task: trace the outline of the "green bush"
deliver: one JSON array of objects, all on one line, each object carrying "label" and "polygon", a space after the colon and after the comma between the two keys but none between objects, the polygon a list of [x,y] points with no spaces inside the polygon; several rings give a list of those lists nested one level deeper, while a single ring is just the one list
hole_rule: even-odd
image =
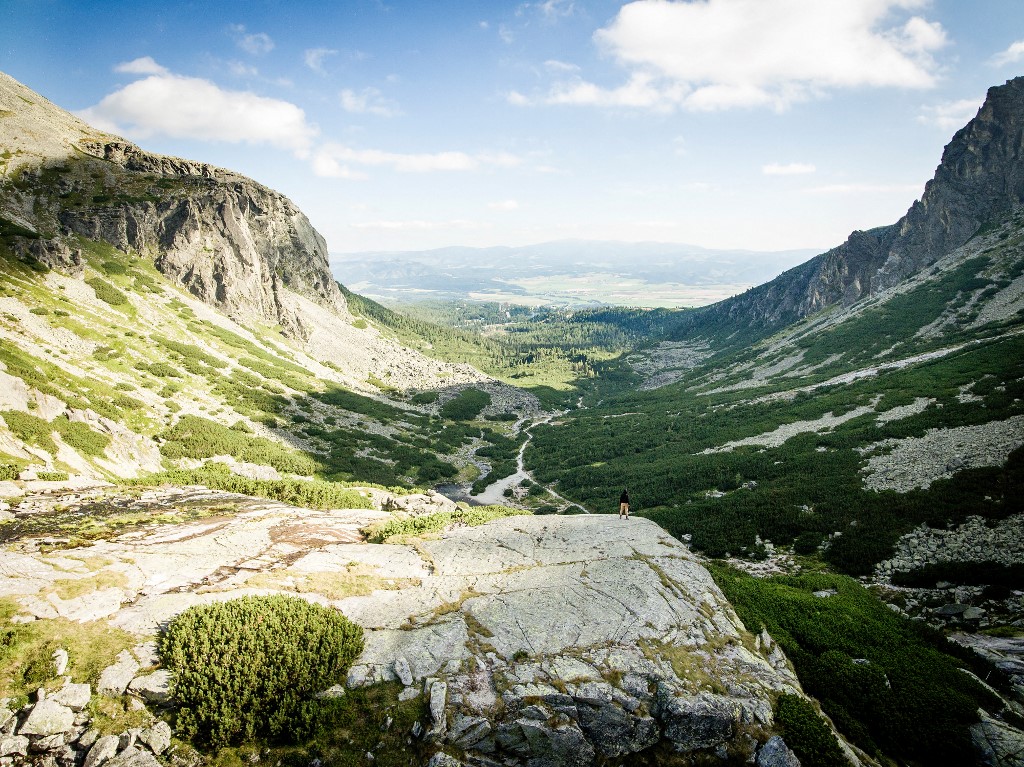
[{"label": "green bush", "polygon": [[190,608],[173,620],[159,641],[162,662],[175,673],[173,693],[180,707],[177,720],[177,732],[200,743],[221,746],[246,740],[295,741],[309,737],[317,722],[316,693],[340,681],[363,647],[362,629],[335,610],[291,596],[248,596],[235,600]]},{"label": "green bush", "polygon": [[0,412],[0,417],[2,417],[8,428],[13,434],[23,441],[53,454],[58,450],[52,438],[53,427],[47,420],[19,411],[10,410]]},{"label": "green bush", "polygon": [[69,421],[65,415],[54,420],[54,425],[64,441],[81,454],[89,456],[103,456],[105,450],[110,443],[110,437],[92,430],[86,423]]},{"label": "green bush", "polygon": [[64,481],[68,480],[69,476],[68,472],[58,471],[40,471],[37,475],[38,479],[44,481]]},{"label": "green bush", "polygon": [[86,279],[87,284],[92,287],[95,292],[97,298],[115,307],[129,304],[128,297],[112,285],[99,277]]},{"label": "green bush", "polygon": [[0,464],[0,481],[16,480],[20,472],[20,467],[16,464],[8,464]]},{"label": "green bush", "polygon": [[848,763],[830,729],[812,705],[802,697],[791,694],[782,694],[776,703],[776,721],[788,746],[794,751],[804,767],[848,767]]},{"label": "green bush", "polygon": [[482,410],[492,402],[489,393],[473,388],[467,388],[460,392],[458,396],[444,404],[440,410],[440,416],[450,420],[472,420],[478,417]]}]

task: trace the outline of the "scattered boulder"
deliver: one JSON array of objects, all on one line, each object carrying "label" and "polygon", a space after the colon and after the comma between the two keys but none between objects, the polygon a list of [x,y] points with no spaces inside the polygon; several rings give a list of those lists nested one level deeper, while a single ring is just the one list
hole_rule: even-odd
[{"label": "scattered boulder", "polygon": [[139,741],[148,746],[154,754],[159,755],[163,753],[170,745],[172,733],[170,726],[165,721],[159,721],[151,727],[144,730],[139,734]]},{"label": "scattered boulder", "polygon": [[412,686],[414,680],[412,672],[408,661],[404,657],[400,656],[394,661],[394,672],[400,682],[406,687]]},{"label": "scattered boulder", "polygon": [[21,735],[28,735],[47,736],[62,733],[74,726],[75,713],[70,708],[50,699],[45,699],[36,703],[32,708],[27,718],[17,732]]},{"label": "scattered boulder", "polygon": [[102,671],[98,685],[98,692],[103,695],[116,696],[124,694],[140,669],[140,665],[131,652],[125,650],[118,655],[115,663]]},{"label": "scattered boulder", "polygon": [[49,695],[47,699],[68,707],[75,712],[82,711],[88,704],[91,698],[92,691],[90,685],[86,683],[78,684],[71,682],[69,677],[61,689]]},{"label": "scattered boulder", "polygon": [[98,738],[88,751],[83,767],[99,767],[115,756],[117,753],[119,742],[119,737],[114,735],[109,735]]},{"label": "scattered boulder", "polygon": [[172,678],[171,672],[166,669],[161,669],[151,673],[135,677],[128,686],[128,691],[141,697],[148,702],[159,705],[166,704],[170,699],[170,686]]},{"label": "scattered boulder", "polygon": [[66,649],[59,648],[53,652],[54,668],[54,672],[56,676],[62,676],[65,672],[67,668],[69,660],[69,655]]},{"label": "scattered boulder", "polygon": [[758,750],[755,763],[757,767],[800,767],[800,761],[780,736],[773,736]]}]

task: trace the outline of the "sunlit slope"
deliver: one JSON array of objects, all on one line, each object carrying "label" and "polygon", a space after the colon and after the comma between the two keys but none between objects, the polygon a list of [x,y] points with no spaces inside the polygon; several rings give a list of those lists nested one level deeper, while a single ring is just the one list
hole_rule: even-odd
[{"label": "sunlit slope", "polygon": [[568,416],[559,427],[540,430],[526,457],[541,479],[557,483],[558,490],[595,510],[609,510],[625,484],[643,510],[676,534],[692,533],[695,545],[712,554],[755,552],[757,536],[811,551],[826,543],[825,557],[844,570],[860,573],[886,556],[899,534],[924,521],[935,526],[973,514],[995,518],[1020,510],[1024,492],[1024,247],[1024,215],[1016,209],[991,224],[986,231],[906,281],[845,308],[833,306],[751,346],[712,356],[698,354],[673,370],[659,369],[655,352],[632,359],[655,383],[675,379],[671,385],[642,392],[639,374],[629,388],[605,388],[589,399],[591,407]]}]

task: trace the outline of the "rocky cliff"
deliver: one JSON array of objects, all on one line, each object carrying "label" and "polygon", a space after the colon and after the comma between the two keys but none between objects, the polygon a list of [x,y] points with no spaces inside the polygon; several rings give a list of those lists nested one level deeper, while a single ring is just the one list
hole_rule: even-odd
[{"label": "rocky cliff", "polygon": [[257,319],[281,325],[290,336],[306,339],[312,330],[286,302],[285,288],[330,309],[343,310],[346,302],[329,271],[326,243],[288,198],[241,175],[209,165],[152,154],[123,139],[97,131],[4,74],[0,72],[0,218],[8,221],[4,233],[17,253],[72,272],[82,268],[78,237],[105,242],[120,250],[152,260],[163,274],[238,321]]},{"label": "rocky cliff", "polygon": [[921,199],[913,204],[904,217],[893,225],[852,233],[845,243],[742,295],[698,311],[687,317],[675,335],[679,338],[691,337],[721,326],[732,329],[752,327],[770,332],[833,305],[848,305],[901,282],[960,247],[987,224],[1024,202],[1024,76],[990,89],[978,115],[956,134],[945,148],[941,160]]}]

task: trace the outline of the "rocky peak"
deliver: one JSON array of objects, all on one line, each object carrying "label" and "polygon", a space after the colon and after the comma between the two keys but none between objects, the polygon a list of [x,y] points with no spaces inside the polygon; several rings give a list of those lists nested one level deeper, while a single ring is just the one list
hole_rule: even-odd
[{"label": "rocky peak", "polygon": [[329,271],[326,243],[290,199],[244,176],[206,164],[153,154],[123,139],[94,129],[0,72],[0,145],[7,156],[0,166],[0,216],[41,236],[10,238],[15,252],[73,272],[83,270],[78,237],[105,242],[123,251],[152,259],[160,271],[206,302],[239,321],[264,320],[281,325],[291,336],[307,338],[311,329],[286,305],[285,288],[336,311],[345,310],[345,300]]},{"label": "rocky peak", "polygon": [[954,135],[921,199],[913,204],[904,217],[893,225],[852,233],[845,243],[746,293],[694,313],[678,335],[690,336],[693,330],[724,323],[773,330],[835,304],[847,305],[904,281],[967,242],[981,227],[1024,202],[1024,76],[992,88],[976,117]]}]

